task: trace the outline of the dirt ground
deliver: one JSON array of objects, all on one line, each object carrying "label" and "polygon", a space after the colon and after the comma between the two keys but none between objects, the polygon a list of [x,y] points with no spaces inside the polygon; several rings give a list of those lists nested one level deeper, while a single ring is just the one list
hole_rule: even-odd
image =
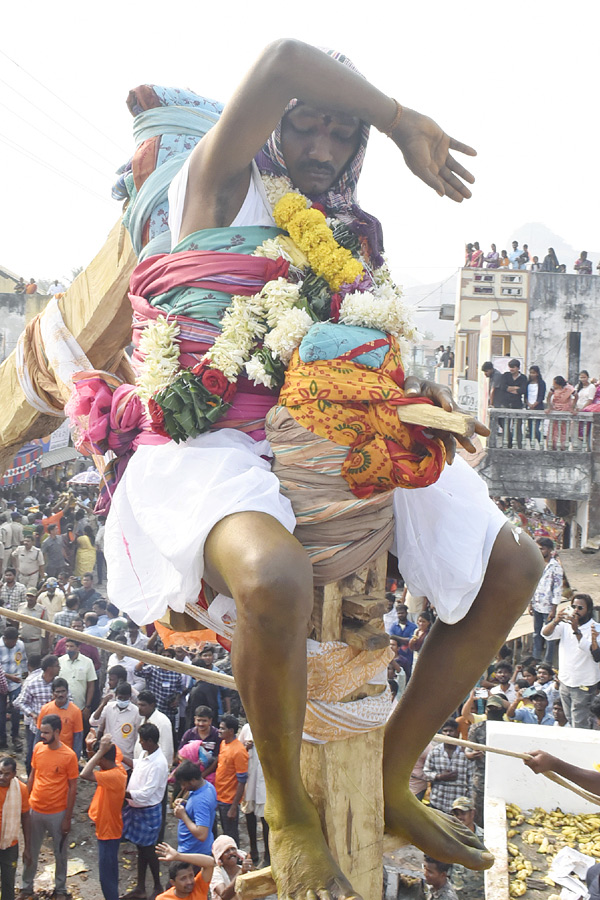
[{"label": "dirt ground", "polygon": [[[103,900],[98,874],[97,846],[94,827],[87,813],[95,788],[95,784],[79,779],[71,832],[68,839],[69,866],[66,887],[74,900]],[[44,896],[47,891],[52,892],[54,885],[54,859],[51,842],[47,839],[42,846],[34,888]],[[135,886],[137,852],[135,846],[124,841],[120,848],[120,879],[119,890],[122,895]],[[172,845],[177,846],[177,820],[168,810],[165,840]],[[26,783],[27,778],[24,764],[25,752],[18,754],[8,753],[16,757],[18,769],[18,777]],[[240,849],[249,849],[244,817],[240,815]],[[168,888],[167,864],[160,864],[163,885]],[[22,861],[20,857],[17,870],[16,891],[21,887]],[[147,887],[149,894],[151,889],[151,877],[148,872]],[[262,854],[262,841],[259,827],[259,850]],[[19,846],[22,852],[22,839]]]}]

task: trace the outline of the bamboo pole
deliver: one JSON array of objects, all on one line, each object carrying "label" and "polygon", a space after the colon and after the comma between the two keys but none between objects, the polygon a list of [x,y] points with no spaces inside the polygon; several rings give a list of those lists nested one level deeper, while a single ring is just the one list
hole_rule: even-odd
[{"label": "bamboo pole", "polygon": [[[520,759],[524,761],[532,759],[530,754],[507,750],[493,747],[444,735],[435,735],[432,740],[439,743],[446,743],[479,751],[495,753],[501,755]],[[600,797],[590,792],[575,785],[567,779],[560,775],[554,772],[545,772],[541,773],[550,780],[580,796],[595,805],[600,806]]]},{"label": "bamboo pole", "polygon": [[[235,681],[232,676],[184,663],[169,657],[161,656],[145,650],[127,646],[127,655],[144,663],[192,677],[195,680],[201,680],[228,688],[235,689]],[[84,642],[111,653],[115,651],[115,647],[122,646],[114,642],[47,621],[38,619],[23,613],[1,608],[0,613],[8,619],[13,619],[36,627],[44,631],[60,635],[75,640],[80,643]]]}]

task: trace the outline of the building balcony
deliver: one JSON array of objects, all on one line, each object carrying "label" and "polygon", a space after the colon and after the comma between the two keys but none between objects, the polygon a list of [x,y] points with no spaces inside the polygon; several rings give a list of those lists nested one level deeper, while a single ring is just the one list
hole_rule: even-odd
[{"label": "building balcony", "polygon": [[584,501],[590,499],[593,487],[600,477],[600,416],[592,413],[566,413],[523,410],[491,409],[489,413],[490,434],[487,445],[487,453],[477,469],[488,485],[491,496],[539,497],[553,499]]}]

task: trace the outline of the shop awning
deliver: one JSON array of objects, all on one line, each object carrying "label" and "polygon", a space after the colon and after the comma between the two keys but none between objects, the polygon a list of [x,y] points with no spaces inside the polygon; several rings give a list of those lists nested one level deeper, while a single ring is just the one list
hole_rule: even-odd
[{"label": "shop awning", "polygon": [[42,449],[39,445],[31,444],[25,444],[18,452],[14,458],[11,466],[0,478],[0,489],[7,488],[23,481],[35,474],[39,470],[42,453]]},{"label": "shop awning", "polygon": [[75,459],[81,458],[81,454],[73,447],[61,447],[44,453],[41,459],[41,469],[45,469],[50,467],[68,462]]}]

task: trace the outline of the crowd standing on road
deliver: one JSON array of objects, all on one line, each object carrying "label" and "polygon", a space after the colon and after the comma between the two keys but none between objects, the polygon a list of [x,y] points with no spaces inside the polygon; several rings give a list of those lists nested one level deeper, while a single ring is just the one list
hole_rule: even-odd
[{"label": "crowd standing on road", "polygon": [[[166,648],[153,626],[139,627],[104,598],[105,562],[96,545],[104,523],[92,514],[93,495],[27,497],[27,506],[0,499],[0,562],[4,563],[0,596],[0,753],[0,818],[10,822],[10,845],[0,848],[0,875],[7,900],[14,898],[18,838],[22,831],[22,879],[19,900],[32,896],[44,836],[51,840],[55,861],[56,900],[64,900],[70,828],[81,780],[96,784],[89,812],[97,834],[99,882],[106,900],[123,897],[119,882],[119,850],[127,840],[136,847],[136,882],[126,895],[131,900],[152,900],[156,897],[231,897],[236,874],[269,861],[264,779],[251,735],[238,694],[203,679],[203,671],[231,672],[230,656],[220,645]],[[504,647],[440,733],[485,745],[487,720],[506,720],[547,727],[594,728],[600,713],[600,657],[591,596],[575,593],[564,610],[564,574],[554,540],[537,536],[545,569],[529,606],[534,625],[531,653],[515,662]],[[419,799],[460,820],[477,835],[483,824],[484,753],[444,741],[426,746],[411,777],[411,789]],[[391,701],[400,699],[437,615],[427,598],[414,596],[398,582],[383,620],[394,653],[387,672]],[[532,366],[529,382],[515,366],[500,383],[491,374],[492,404],[501,394],[534,405],[545,402],[545,382]],[[425,860],[425,882],[447,892],[478,884],[482,874]],[[573,399],[574,408],[596,395],[596,385],[583,371]],[[32,622],[19,623],[10,612],[23,612],[35,620],[73,629],[68,636],[51,634]],[[199,669],[196,679],[162,667],[161,659],[174,657]],[[176,848],[164,841],[166,827],[176,834]],[[97,637],[109,640],[112,652],[94,646]],[[142,650],[152,655],[141,662],[129,654]],[[169,863],[168,886],[160,863]]]}]

